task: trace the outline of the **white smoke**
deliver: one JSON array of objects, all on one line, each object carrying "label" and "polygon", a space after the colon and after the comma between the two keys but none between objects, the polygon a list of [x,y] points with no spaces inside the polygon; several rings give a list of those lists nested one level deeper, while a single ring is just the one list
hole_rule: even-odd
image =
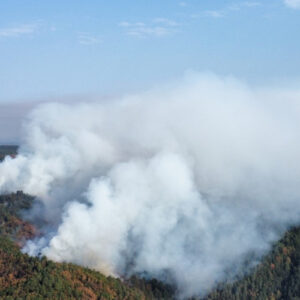
[{"label": "white smoke", "polygon": [[207,293],[217,283],[238,273],[247,255],[261,256],[268,249],[281,230],[300,221],[299,197],[300,193],[300,93],[292,90],[252,89],[232,78],[220,78],[213,75],[190,74],[183,81],[137,95],[103,103],[61,104],[46,104],[33,111],[27,121],[26,132],[19,156],[15,159],[7,158],[0,166],[0,192],[21,190],[38,197],[43,204],[39,214],[47,224],[47,234],[43,237],[28,243],[25,250],[31,254],[41,253],[57,261],[68,261],[85,265],[116,276],[140,273],[175,282],[182,296],[188,296]]}]

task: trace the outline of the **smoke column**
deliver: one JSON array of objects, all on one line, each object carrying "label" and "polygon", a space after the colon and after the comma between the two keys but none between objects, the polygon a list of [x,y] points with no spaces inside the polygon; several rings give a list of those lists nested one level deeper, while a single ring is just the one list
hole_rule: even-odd
[{"label": "smoke column", "polygon": [[300,91],[273,89],[253,89],[232,78],[220,78],[211,74],[189,74],[183,80],[139,94],[101,103],[44,104],[31,112],[26,121],[20,153],[16,159],[7,158],[0,166],[0,189],[2,193],[20,190],[36,196],[42,204],[31,213],[44,222],[44,236],[27,243],[24,250],[32,255],[42,254],[56,261],[67,261],[91,267],[114,276],[121,276],[139,273],[175,283],[182,297],[205,294],[221,281],[235,276],[241,269],[245,259],[250,255],[256,258],[266,253],[270,246],[288,226],[298,224],[300,219],[299,195],[300,191]]}]

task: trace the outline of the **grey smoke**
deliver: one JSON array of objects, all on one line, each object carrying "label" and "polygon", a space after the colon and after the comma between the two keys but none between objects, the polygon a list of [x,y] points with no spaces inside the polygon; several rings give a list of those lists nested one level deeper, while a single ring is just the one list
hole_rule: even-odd
[{"label": "grey smoke", "polygon": [[20,135],[22,128],[22,121],[24,118],[34,106],[33,103],[0,103],[0,144],[18,144],[20,140]]},{"label": "grey smoke", "polygon": [[205,294],[219,282],[236,275],[248,255],[260,256],[266,252],[282,230],[299,223],[300,211],[299,199],[300,189],[300,94],[298,90],[278,89],[253,89],[232,78],[222,78],[209,74],[190,74],[181,81],[143,93],[104,103],[44,104],[31,113],[26,124],[26,132],[19,156],[15,159],[7,158],[0,166],[0,192],[22,190],[38,197],[44,206],[38,215],[46,221],[45,236],[28,242],[24,250],[33,255],[41,253],[57,261],[68,261],[95,268],[107,274],[117,276],[141,273],[175,282],[182,296]]}]

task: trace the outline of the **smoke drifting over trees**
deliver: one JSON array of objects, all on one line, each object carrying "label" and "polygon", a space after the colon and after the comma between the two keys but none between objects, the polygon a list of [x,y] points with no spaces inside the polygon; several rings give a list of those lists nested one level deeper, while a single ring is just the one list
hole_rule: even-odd
[{"label": "smoke drifting over trees", "polygon": [[182,296],[207,293],[217,282],[237,274],[248,255],[259,258],[288,226],[299,223],[300,217],[299,195],[300,189],[300,138],[300,93],[287,90],[251,89],[233,78],[219,78],[213,75],[190,74],[183,81],[137,95],[125,97],[120,100],[100,103],[44,104],[33,111],[28,118],[24,139],[16,159],[7,158],[0,166],[0,192],[21,190],[38,197],[42,204],[32,212],[32,217],[44,220],[44,236],[27,243],[23,250],[33,255],[41,253],[54,260],[78,263],[117,276],[139,273],[176,283]]}]

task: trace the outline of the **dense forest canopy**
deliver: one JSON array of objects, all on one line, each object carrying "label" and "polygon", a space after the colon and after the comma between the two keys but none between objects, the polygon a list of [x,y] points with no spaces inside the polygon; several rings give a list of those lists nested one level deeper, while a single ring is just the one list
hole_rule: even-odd
[{"label": "dense forest canopy", "polygon": [[14,145],[1,145],[0,148],[0,161],[2,161],[5,157],[7,155],[14,156],[16,155],[18,150],[18,146]]}]

